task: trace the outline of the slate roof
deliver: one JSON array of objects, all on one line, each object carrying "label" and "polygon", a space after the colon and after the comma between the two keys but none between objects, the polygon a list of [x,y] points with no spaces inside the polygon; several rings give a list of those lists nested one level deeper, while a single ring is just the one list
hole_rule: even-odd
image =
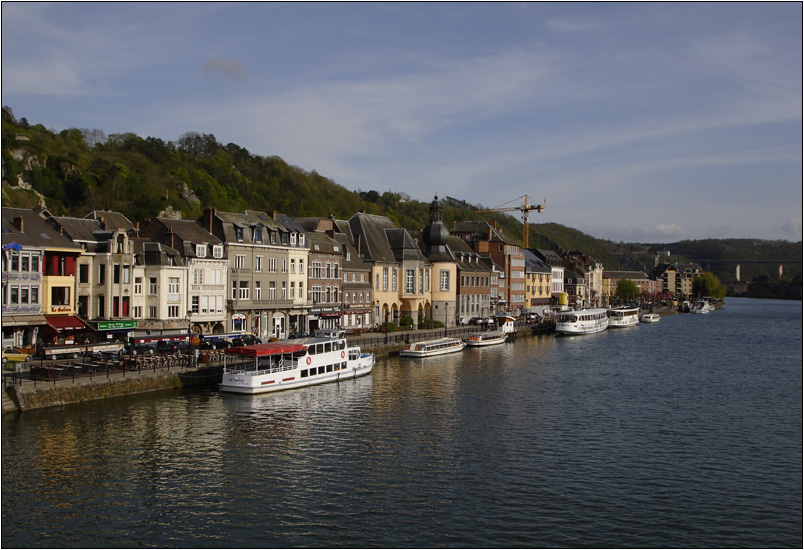
[{"label": "slate roof", "polygon": [[96,210],[89,213],[84,219],[99,220],[103,220],[108,230],[117,229],[123,231],[128,231],[134,229],[135,225],[127,218],[122,214],[118,212],[108,211]]},{"label": "slate roof", "polygon": [[525,259],[526,268],[526,272],[531,273],[542,273],[551,274],[552,271],[551,267],[535,254],[531,251],[526,249],[521,249]]},{"label": "slate roof", "polygon": [[540,258],[549,266],[562,267],[564,266],[564,262],[562,257],[554,251],[545,249],[534,249],[533,252]]},{"label": "slate roof", "polygon": [[[281,223],[275,220],[265,212],[245,210],[241,213],[235,213],[215,211],[215,215],[222,223],[223,232],[224,236],[223,240],[228,243],[234,244],[240,242],[247,244],[252,244],[252,231],[245,231],[245,229],[260,226],[264,227],[271,231],[280,232],[288,232],[288,229]],[[235,232],[235,226],[244,228],[242,241],[238,241]],[[264,241],[269,236],[264,235]]]},{"label": "slate roof", "polygon": [[641,271],[608,271],[604,270],[603,275],[604,278],[615,279],[619,280],[624,277],[629,280],[643,280],[648,279],[648,275]]},{"label": "slate roof", "polygon": [[89,252],[96,252],[100,253],[109,252],[109,245],[108,241],[114,237],[115,231],[103,229],[100,222],[93,219],[66,217],[52,217],[50,223],[60,227],[63,233],[73,241],[80,244]]},{"label": "slate roof", "polygon": [[396,263],[396,259],[385,232],[386,229],[397,229],[391,220],[386,217],[362,213],[356,213],[348,222],[352,233],[354,237],[353,241],[365,261]]},{"label": "slate roof", "polygon": [[520,246],[517,242],[508,236],[499,229],[484,221],[454,221],[451,233],[473,233],[473,240],[490,241],[499,241],[509,245]]},{"label": "slate roof", "polygon": [[[82,251],[81,247],[77,245],[42,218],[36,210],[10,208],[2,207],[2,242],[3,246],[15,243],[23,247],[42,248],[55,248]],[[22,218],[22,232],[18,229],[14,222],[15,218]]]}]

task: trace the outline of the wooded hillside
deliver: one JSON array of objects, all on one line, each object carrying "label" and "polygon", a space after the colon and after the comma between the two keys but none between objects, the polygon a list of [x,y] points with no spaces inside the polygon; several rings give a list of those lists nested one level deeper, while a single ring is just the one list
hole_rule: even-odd
[{"label": "wooded hillside", "polygon": [[[143,138],[131,133],[106,135],[99,129],[66,129],[57,133],[39,124],[32,125],[24,118],[17,119],[9,106],[2,109],[3,206],[33,208],[43,202],[53,214],[81,217],[96,209],[119,211],[135,222],[173,213],[187,219],[199,218],[205,205],[232,212],[246,209],[281,212],[293,217],[330,216],[348,218],[358,211],[387,216],[400,227],[420,231],[429,221],[429,203],[418,202],[399,192],[351,191],[319,173],[289,165],[277,156],[258,156],[233,143],[220,144],[212,134],[186,133],[175,142],[153,137]],[[688,258],[731,258],[734,253],[745,259],[787,257],[801,258],[801,243],[749,240],[724,240],[688,241],[672,244],[629,244],[600,240],[557,223],[530,224],[530,247],[582,252],[600,260],[608,270],[651,269],[655,258],[646,251],[671,249],[674,261],[684,261]],[[499,227],[516,241],[522,243],[522,223],[518,218],[500,213],[478,214],[474,210],[486,208],[460,199],[442,197],[443,220],[449,228],[454,220],[496,220]],[[800,266],[785,276],[800,277]],[[755,272],[773,275],[766,266]]]}]

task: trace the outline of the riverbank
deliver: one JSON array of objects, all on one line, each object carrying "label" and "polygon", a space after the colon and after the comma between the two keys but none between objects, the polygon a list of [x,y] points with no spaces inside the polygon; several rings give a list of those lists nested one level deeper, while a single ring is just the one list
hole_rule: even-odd
[{"label": "riverbank", "polygon": [[[73,404],[148,392],[174,390],[207,385],[216,386],[220,380],[223,366],[220,355],[211,358],[199,368],[190,368],[181,363],[165,367],[134,370],[121,370],[107,369],[88,376],[75,374],[78,370],[78,364],[50,362],[47,367],[26,363],[27,371],[3,373],[2,412],[7,413]],[[481,331],[481,327],[468,326],[451,329],[401,331],[384,334],[368,333],[347,338],[350,345],[359,345],[363,351],[370,352],[380,357],[396,354],[409,342],[444,336],[464,338],[475,332]],[[532,326],[522,323],[517,328],[516,336],[529,336],[532,332]],[[36,375],[38,370],[63,373],[46,379]],[[66,375],[62,372],[73,372]]]},{"label": "riverbank", "polygon": [[[3,374],[2,412],[7,413],[66,405],[155,391],[179,390],[186,387],[216,386],[222,375],[222,356],[213,356],[199,368],[188,368],[184,362],[179,361],[167,366],[134,370],[118,370],[107,368],[92,375],[76,375],[78,364],[53,362],[47,367],[25,364],[30,370]],[[479,326],[465,326],[448,329],[404,330],[387,333],[366,333],[350,336],[347,343],[360,346],[362,350],[383,357],[397,354],[407,343],[445,336],[464,338],[483,329]],[[511,340],[543,334],[551,332],[550,327],[541,327],[523,322],[518,322]],[[31,376],[32,371],[49,368],[62,374],[44,379],[39,376]],[[678,313],[675,309],[668,307],[656,307],[654,312],[664,316]]]}]

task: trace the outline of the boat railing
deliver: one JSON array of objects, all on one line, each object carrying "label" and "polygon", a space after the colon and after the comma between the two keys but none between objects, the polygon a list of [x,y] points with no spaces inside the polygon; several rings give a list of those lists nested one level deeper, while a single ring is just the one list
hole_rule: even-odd
[{"label": "boat railing", "polygon": [[282,372],[293,369],[298,365],[293,361],[285,361],[285,357],[280,357],[278,360],[269,364],[257,364],[256,369],[253,361],[245,361],[233,363],[226,365],[225,370],[226,374],[237,374],[254,376]]}]

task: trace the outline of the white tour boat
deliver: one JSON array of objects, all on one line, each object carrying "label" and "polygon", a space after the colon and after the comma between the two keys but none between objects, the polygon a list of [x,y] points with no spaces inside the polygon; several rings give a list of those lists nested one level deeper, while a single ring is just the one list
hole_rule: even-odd
[{"label": "white tour boat", "polygon": [[659,321],[661,317],[659,314],[655,313],[648,313],[643,315],[642,316],[640,320],[640,321],[644,323],[655,323]]},{"label": "white tour boat", "polygon": [[639,319],[639,307],[619,307],[610,309],[607,312],[609,320],[609,328],[623,328],[637,326]]},{"label": "white tour boat", "polygon": [[464,349],[466,343],[458,338],[445,338],[426,340],[409,344],[398,353],[402,356],[417,357],[426,357],[446,354],[458,352]]},{"label": "white tour boat", "polygon": [[561,312],[557,315],[555,331],[561,334],[571,335],[580,334],[588,334],[601,332],[607,329],[609,325],[609,319],[607,315],[607,310],[603,308],[597,308],[593,309],[587,309]]},{"label": "white tour boat", "polygon": [[711,312],[711,307],[708,301],[704,300],[696,300],[690,308],[690,313],[697,314],[705,314]]},{"label": "white tour boat", "polygon": [[476,333],[465,339],[466,345],[472,347],[478,347],[487,346],[505,343],[509,334],[499,331],[488,331],[486,332],[482,332]]},{"label": "white tour boat", "polygon": [[375,363],[375,354],[363,353],[358,346],[348,347],[345,338],[330,338],[312,337],[231,348],[226,350],[222,380],[219,386],[221,391],[227,392],[253,394],[285,390],[353,378],[369,374]]}]

